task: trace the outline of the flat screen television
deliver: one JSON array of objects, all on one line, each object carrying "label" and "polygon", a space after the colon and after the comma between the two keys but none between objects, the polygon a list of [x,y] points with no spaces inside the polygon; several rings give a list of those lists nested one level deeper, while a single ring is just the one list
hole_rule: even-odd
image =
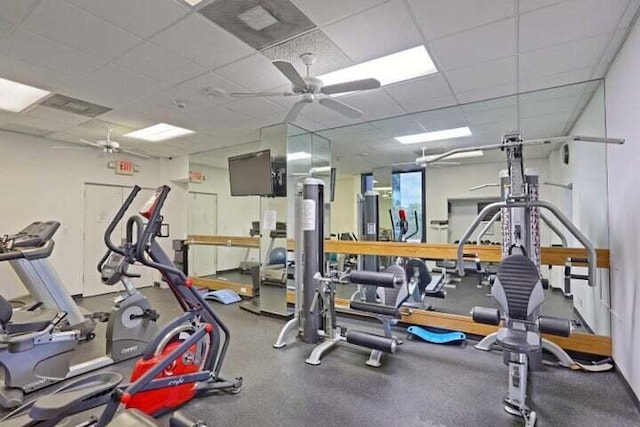
[{"label": "flat screen television", "polygon": [[230,188],[231,196],[273,196],[273,178],[271,156],[270,149],[260,151],[231,157],[228,158],[230,182]]}]

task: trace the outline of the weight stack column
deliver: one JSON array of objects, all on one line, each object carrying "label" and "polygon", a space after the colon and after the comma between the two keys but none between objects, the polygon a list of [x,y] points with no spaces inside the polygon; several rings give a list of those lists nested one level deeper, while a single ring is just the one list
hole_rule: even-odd
[{"label": "weight stack column", "polygon": [[[501,210],[501,214],[502,244],[502,258],[508,257],[508,252],[512,242],[511,223],[511,209],[504,206]],[[508,170],[501,170],[499,175],[500,183],[501,197],[502,201],[506,201],[510,190],[509,174]]]},{"label": "weight stack column", "polygon": [[[540,270],[541,257],[540,214],[540,207],[529,207],[529,213],[530,239],[528,243],[529,257]],[[537,201],[539,198],[539,175],[537,170],[533,169],[526,169],[525,173],[528,195],[530,201]]]},{"label": "weight stack column", "polygon": [[[362,198],[361,205],[361,227],[359,239],[362,241],[379,241],[379,193],[374,191],[366,191]],[[368,271],[373,271],[378,272],[380,267],[379,264],[379,257],[374,255],[362,255],[362,269]],[[376,288],[372,286],[365,286],[365,302],[376,302]]]},{"label": "weight stack column", "polygon": [[303,184],[300,214],[300,220],[303,237],[303,317],[304,315],[302,341],[308,343],[316,343],[320,341],[319,329],[324,329],[322,322],[322,301],[319,297],[313,314],[310,310],[316,291],[314,277],[316,273],[323,274],[324,262],[324,184],[322,180],[311,178],[304,178]]}]

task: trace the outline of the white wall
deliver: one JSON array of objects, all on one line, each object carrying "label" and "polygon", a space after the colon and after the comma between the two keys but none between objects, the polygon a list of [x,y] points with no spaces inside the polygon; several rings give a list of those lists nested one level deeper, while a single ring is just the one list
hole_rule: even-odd
[{"label": "white wall", "polygon": [[[549,157],[549,170],[551,182],[573,185],[573,189],[551,188],[552,202],[562,209],[567,200],[571,201],[571,220],[597,248],[609,248],[607,200],[607,177],[606,146],[598,143],[569,143],[569,165],[564,164],[562,160],[562,149],[554,150]],[[610,316],[608,307],[609,283],[609,270],[598,270],[598,284],[592,288],[582,281],[573,281],[572,288],[574,306],[593,331],[598,334],[610,335]],[[605,127],[604,86],[600,85],[578,119],[570,134],[604,137],[606,131]],[[563,275],[561,269],[555,269],[554,280],[561,283]],[[572,236],[566,233],[570,246],[581,246]],[[562,231],[563,228],[558,221],[554,221]]]},{"label": "white wall", "polygon": [[337,177],[334,201],[331,205],[331,233],[337,234],[345,232],[357,233],[357,205],[356,196],[360,191],[360,175],[354,175],[352,176],[345,176]]},{"label": "white wall", "polygon": [[[204,172],[206,179],[203,183],[197,184],[192,183],[188,186],[190,191],[217,194],[218,211],[217,216],[217,234],[225,236],[243,236],[248,237],[252,221],[261,221],[260,214],[260,198],[256,196],[242,197],[232,197],[230,193],[229,174],[228,169],[216,168],[191,162],[190,169]],[[217,267],[219,271],[234,269],[238,268],[239,264],[244,258],[247,250],[243,248],[237,248],[217,247]],[[259,261],[259,251],[251,249],[249,260]]]},{"label": "white wall", "polygon": [[640,287],[640,223],[639,219],[640,205],[640,167],[640,124],[639,120],[640,104],[640,24],[636,23],[607,74],[605,82],[607,136],[613,137],[625,137],[625,145],[608,147],[609,208],[611,264],[612,320],[613,355],[618,367],[638,396],[640,396],[640,321]]},{"label": "white wall", "polygon": [[[183,238],[186,231],[186,187],[168,181],[187,176],[187,158],[171,160],[154,159],[148,160],[135,159],[141,170],[133,176],[116,176],[114,170],[106,168],[110,158],[95,150],[57,150],[50,148],[61,143],[36,137],[0,131],[0,183],[0,222],[2,226],[1,234],[15,233],[36,220],[56,220],[62,224],[54,239],[56,245],[50,260],[70,293],[82,294],[84,197],[83,192],[85,182],[114,185],[152,187],[167,184],[172,187],[164,213],[166,221],[171,225],[171,238]],[[3,295],[10,298],[26,293],[20,281],[7,263],[0,263],[0,281]],[[170,238],[162,243],[166,251],[171,249]],[[119,206],[113,206],[114,215]]]},{"label": "white wall", "polygon": [[[484,163],[442,167],[431,167],[426,170],[426,208],[427,242],[432,243],[444,243],[444,231],[433,230],[430,225],[432,220],[446,220],[448,216],[448,199],[490,198],[500,198],[500,191],[498,187],[490,187],[474,191],[468,190],[472,187],[487,183],[498,183],[500,170],[504,169],[506,162]],[[536,168],[542,178],[548,174],[548,167],[546,159],[525,160],[525,168]],[[547,194],[545,188],[540,188],[540,198],[544,199]],[[452,241],[462,237],[451,234]]]}]

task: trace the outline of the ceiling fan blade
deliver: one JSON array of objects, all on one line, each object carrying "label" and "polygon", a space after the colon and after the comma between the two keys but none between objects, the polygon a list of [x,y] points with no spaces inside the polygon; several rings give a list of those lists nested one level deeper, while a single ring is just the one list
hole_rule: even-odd
[{"label": "ceiling fan blade", "polygon": [[53,146],[50,148],[55,149],[75,150],[88,150],[92,149],[91,147],[81,146],[78,144],[70,143],[70,145],[62,146]]},{"label": "ceiling fan blade", "polygon": [[381,84],[377,79],[369,78],[367,79],[357,80],[346,82],[325,86],[320,91],[325,94],[332,94],[349,92],[358,91],[368,90],[380,88]]},{"label": "ceiling fan blade", "polygon": [[361,118],[364,114],[363,112],[347,105],[332,98],[328,97],[319,100],[320,104],[339,113],[351,118]]},{"label": "ceiling fan blade", "polygon": [[288,113],[284,120],[286,124],[287,123],[293,123],[300,113],[304,107],[307,102],[303,101],[305,100],[300,100],[293,105],[291,109]]},{"label": "ceiling fan blade", "polygon": [[84,139],[80,139],[80,141],[88,145],[99,148],[104,148],[101,145],[95,142],[89,141]]},{"label": "ceiling fan blade", "polygon": [[295,68],[290,62],[282,61],[274,61],[273,64],[293,85],[295,87],[306,88],[307,85],[302,76],[298,72]]},{"label": "ceiling fan blade", "polygon": [[134,156],[144,159],[150,159],[151,157],[147,155],[124,149],[118,149],[119,152],[128,154]]},{"label": "ceiling fan blade", "polygon": [[237,98],[246,97],[260,97],[281,96],[290,96],[297,95],[291,92],[258,92],[248,93],[236,92],[234,93],[230,93],[229,96],[232,97],[239,97]]}]

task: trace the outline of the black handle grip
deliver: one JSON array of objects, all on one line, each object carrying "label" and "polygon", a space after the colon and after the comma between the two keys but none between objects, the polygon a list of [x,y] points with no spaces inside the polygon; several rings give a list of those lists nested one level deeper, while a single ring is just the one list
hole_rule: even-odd
[{"label": "black handle grip", "polygon": [[124,251],[112,242],[111,237],[117,225],[121,220],[137,195],[141,190],[141,186],[135,185],[127,198],[107,228],[104,235],[104,241],[106,245],[110,250],[119,254],[125,256]]}]

